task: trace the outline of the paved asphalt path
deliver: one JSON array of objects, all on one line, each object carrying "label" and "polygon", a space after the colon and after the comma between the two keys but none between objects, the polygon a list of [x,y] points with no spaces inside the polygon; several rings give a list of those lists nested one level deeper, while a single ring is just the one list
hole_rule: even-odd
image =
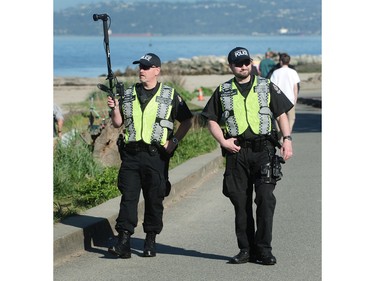
[{"label": "paved asphalt path", "polygon": [[152,280],[215,281],[220,280],[317,281],[322,279],[321,250],[321,116],[321,110],[299,104],[297,108],[297,119],[293,136],[294,157],[283,166],[284,177],[278,184],[275,192],[277,203],[274,220],[273,241],[273,253],[277,259],[277,264],[273,266],[265,266],[249,263],[237,265],[228,264],[227,260],[238,252],[234,230],[234,210],[229,200],[221,194],[222,169],[180,201],[165,208],[164,221],[164,228],[161,234],[157,236],[157,256],[153,258],[142,258],[144,235],[141,224],[137,227],[136,232],[132,237],[132,247],[133,251],[131,259],[118,259],[107,253],[106,247],[95,247],[79,256],[73,257],[54,268],[54,281],[117,280],[140,280],[145,281]]}]

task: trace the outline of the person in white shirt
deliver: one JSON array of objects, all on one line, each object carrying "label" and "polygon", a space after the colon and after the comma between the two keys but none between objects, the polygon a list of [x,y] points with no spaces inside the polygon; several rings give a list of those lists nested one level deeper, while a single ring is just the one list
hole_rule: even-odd
[{"label": "person in white shirt", "polygon": [[287,114],[289,121],[290,128],[290,132],[292,132],[293,126],[295,122],[296,117],[295,110],[295,106],[297,102],[298,93],[299,89],[298,84],[300,83],[300,79],[298,74],[296,70],[289,67],[290,57],[287,53],[281,53],[279,59],[281,67],[273,72],[270,78],[271,82],[277,85],[288,98],[294,106]]}]

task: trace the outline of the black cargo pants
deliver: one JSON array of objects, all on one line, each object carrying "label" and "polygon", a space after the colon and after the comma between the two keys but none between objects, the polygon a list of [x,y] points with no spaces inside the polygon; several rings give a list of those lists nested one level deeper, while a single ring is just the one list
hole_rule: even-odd
[{"label": "black cargo pants", "polygon": [[[228,197],[234,206],[235,214],[235,230],[239,249],[248,249],[251,253],[260,255],[270,253],[272,249],[271,245],[272,237],[273,217],[276,204],[276,199],[273,193],[277,182],[267,183],[261,173],[261,167],[271,162],[272,158],[276,151],[273,146],[266,146],[265,149],[259,152],[254,152],[250,147],[241,149],[238,153],[233,154],[229,153],[226,154],[226,166],[223,183],[223,194]],[[253,213],[253,193],[255,190],[256,218],[256,229]]]},{"label": "black cargo pants", "polygon": [[157,152],[151,154],[147,151],[129,152],[131,151],[122,151],[122,161],[118,176],[118,188],[122,194],[121,198],[119,214],[117,219],[115,228],[118,232],[126,230],[133,234],[138,222],[138,205],[141,189],[143,194],[145,206],[144,215],[143,228],[144,232],[154,232],[159,234],[163,227],[163,202],[166,192],[166,178],[168,166],[165,159]]}]

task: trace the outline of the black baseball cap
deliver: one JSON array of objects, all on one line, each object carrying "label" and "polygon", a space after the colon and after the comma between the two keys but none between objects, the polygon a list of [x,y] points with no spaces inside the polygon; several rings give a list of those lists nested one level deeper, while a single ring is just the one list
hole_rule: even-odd
[{"label": "black baseball cap", "polygon": [[151,67],[152,66],[154,66],[161,67],[161,63],[160,58],[156,55],[152,53],[147,53],[138,60],[133,62],[133,64],[140,64]]},{"label": "black baseball cap", "polygon": [[229,52],[228,57],[228,63],[233,64],[244,60],[248,60],[252,61],[252,58],[251,60],[250,55],[247,49],[242,47],[236,47]]}]

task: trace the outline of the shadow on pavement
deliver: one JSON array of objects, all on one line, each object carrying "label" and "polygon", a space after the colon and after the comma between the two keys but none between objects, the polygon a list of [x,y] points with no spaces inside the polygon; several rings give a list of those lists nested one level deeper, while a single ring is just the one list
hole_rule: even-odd
[{"label": "shadow on pavement", "polygon": [[[156,245],[156,249],[157,255],[160,254],[187,256],[209,259],[219,260],[223,260],[227,261],[231,257],[219,255],[207,253],[203,253],[195,250],[191,250],[183,248],[171,246],[169,245],[161,244],[157,242]],[[136,238],[131,237],[131,244],[132,254],[143,257],[143,253],[144,239]],[[116,259],[117,257],[107,252],[107,249],[97,249],[93,248],[89,251],[104,254],[101,258],[110,259]],[[107,248],[113,245],[117,242],[117,237],[113,237],[115,238],[109,240],[106,248]]]},{"label": "shadow on pavement", "polygon": [[107,247],[109,237],[113,237],[114,235],[113,231],[109,222],[106,218],[99,217],[95,217],[84,215],[75,215],[77,216],[70,217],[62,221],[61,224],[73,226],[79,228],[83,229],[84,249],[91,252],[92,245],[100,247]]},{"label": "shadow on pavement", "polygon": [[296,113],[296,119],[295,123],[293,127],[293,133],[301,133],[316,132],[320,132],[322,131],[322,127],[321,114],[301,113]]}]

